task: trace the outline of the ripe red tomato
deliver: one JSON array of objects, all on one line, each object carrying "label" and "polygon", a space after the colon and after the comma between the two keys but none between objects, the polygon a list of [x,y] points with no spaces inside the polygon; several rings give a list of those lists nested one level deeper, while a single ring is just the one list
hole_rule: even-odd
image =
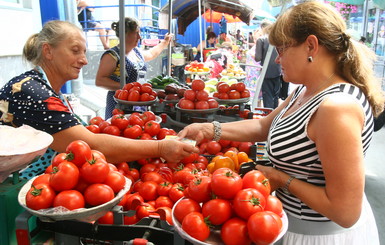
[{"label": "ripe red tomato", "polygon": [[142,120],[146,123],[146,122],[151,120],[155,121],[156,119],[156,115],[151,111],[146,111],[144,112],[143,112],[141,116]]},{"label": "ripe red tomato", "polygon": [[117,94],[117,99],[123,100],[127,101],[125,100],[128,100],[129,92],[126,90],[122,90],[118,93]]},{"label": "ripe red tomato", "polygon": [[153,140],[152,136],[149,134],[145,132],[137,139],[144,140]]},{"label": "ripe red tomato", "polygon": [[196,100],[207,101],[209,97],[209,96],[208,92],[204,90],[199,90],[201,91],[197,91],[196,94]]},{"label": "ripe red tomato", "polygon": [[252,170],[247,173],[243,176],[243,189],[248,188],[253,188],[257,190],[266,198],[270,195],[271,189],[269,181],[263,174],[261,171],[256,170]]},{"label": "ripe red tomato", "polygon": [[122,89],[122,90],[126,90],[129,91],[133,86],[133,84],[132,83],[128,83],[124,85]]},{"label": "ripe red tomato", "polygon": [[181,224],[186,215],[192,212],[201,212],[201,207],[198,202],[195,201],[195,200],[188,198],[186,198],[181,200],[177,203],[176,204],[174,208],[174,215],[177,220],[178,220]]},{"label": "ripe red tomato", "polygon": [[192,237],[196,239],[201,241],[205,241],[209,236],[210,234],[210,230],[208,225],[206,224],[202,214],[198,212],[190,212],[183,220],[182,225],[182,229],[188,234]]},{"label": "ripe red tomato", "polygon": [[219,197],[225,199],[232,199],[242,188],[242,178],[235,172],[228,168],[220,168],[216,170],[215,170],[212,176],[211,188],[212,188],[213,193],[217,195]]},{"label": "ripe red tomato", "polygon": [[134,207],[132,204],[136,202],[139,203],[143,203],[144,201],[143,197],[137,192],[132,194],[127,194],[126,205],[125,203],[124,209],[127,210],[135,210],[136,206]]},{"label": "ripe red tomato", "polygon": [[192,81],[191,86],[192,90],[197,91],[203,90],[205,88],[205,84],[203,80],[197,79],[196,79]]},{"label": "ripe red tomato", "polygon": [[139,125],[129,125],[123,132],[123,136],[127,138],[136,139],[140,137],[142,135],[143,131],[141,126]]},{"label": "ripe red tomato", "polygon": [[188,194],[190,198],[198,202],[198,203],[205,202],[209,201],[211,198],[211,177],[205,176],[199,176],[201,177],[197,177],[188,183]]},{"label": "ripe red tomato", "polygon": [[39,184],[45,184],[49,185],[49,180],[51,175],[49,173],[45,173],[41,175],[40,175],[34,179],[33,183],[32,181],[32,186],[35,186]]},{"label": "ripe red tomato", "polygon": [[162,183],[163,181],[164,183],[164,180],[160,174],[156,172],[152,171],[150,172],[148,172],[143,174],[141,179],[143,179],[141,180],[145,182],[148,181],[152,181],[157,183],[158,184]]},{"label": "ripe red tomato", "polygon": [[239,99],[241,98],[241,94],[236,90],[230,90],[228,93],[229,99]]},{"label": "ripe red tomato", "polygon": [[102,159],[94,159],[84,163],[80,169],[80,174],[83,179],[90,183],[103,183],[105,180],[110,171],[110,169],[107,162]]},{"label": "ripe red tomato", "polygon": [[230,145],[231,141],[229,140],[224,140],[222,139],[218,141],[218,144],[219,142],[222,147],[223,148],[224,148]]},{"label": "ripe red tomato", "polygon": [[251,188],[247,188],[239,191],[236,195],[233,200],[233,205],[235,213],[240,217],[246,220],[252,215],[257,212],[259,212],[263,211],[266,205],[266,200],[264,196],[259,192],[255,189]]},{"label": "ripe red tomato", "polygon": [[35,186],[33,183],[29,191],[27,192],[26,197],[26,206],[34,210],[46,209],[51,207],[53,203],[54,199],[56,195],[54,189],[47,184],[41,183],[36,184]]},{"label": "ripe red tomato", "polygon": [[278,236],[280,232],[282,226],[282,222],[277,214],[269,211],[261,211],[263,212],[258,212],[250,216],[247,222],[247,226],[249,234],[249,236],[254,243],[259,244],[269,244],[273,243]]},{"label": "ripe red tomato", "polygon": [[103,118],[99,116],[94,116],[96,117],[91,118],[89,122],[90,125],[98,125],[105,120]]},{"label": "ripe red tomato", "polygon": [[213,199],[204,203],[202,207],[202,213],[205,218],[207,217],[211,224],[216,225],[220,225],[227,221],[227,220],[231,218],[232,214],[232,205],[230,201],[229,200],[221,199]]},{"label": "ripe red tomato", "polygon": [[156,167],[156,165],[152,163],[149,163],[144,165],[139,169],[141,170],[139,170],[141,178],[145,173],[146,173],[150,172],[155,171]]},{"label": "ripe red tomato", "polygon": [[141,94],[146,94],[144,93],[151,94],[152,92],[152,88],[151,84],[146,83],[148,84],[146,85],[143,84],[140,91]]},{"label": "ripe red tomato", "polygon": [[241,98],[246,98],[250,97],[250,91],[248,90],[243,90],[245,91],[241,92]]},{"label": "ripe red tomato", "polygon": [[215,99],[208,99],[209,108],[211,109],[212,108],[218,108],[219,104],[218,103]]},{"label": "ripe red tomato", "polygon": [[67,160],[75,164],[76,166],[81,167],[87,160],[91,160],[92,158],[92,154],[90,146],[84,141],[80,140],[75,140],[68,144],[67,148],[66,146],[66,151],[67,155],[66,160]]},{"label": "ripe red tomato", "polygon": [[66,160],[67,154],[65,153],[58,153],[52,160],[52,165],[54,166],[58,166],[59,164],[65,160]]},{"label": "ripe red tomato", "polygon": [[218,96],[218,98],[224,100],[229,99],[229,97],[227,93],[219,93]]},{"label": "ripe red tomato", "polygon": [[136,224],[139,220],[136,215],[135,213],[133,216],[128,216],[124,215],[124,225],[129,225]]},{"label": "ripe red tomato", "polygon": [[140,101],[150,101],[151,99],[150,100],[150,95],[147,93],[144,93],[140,94],[139,102]]},{"label": "ripe red tomato", "polygon": [[220,94],[222,93],[226,93],[230,91],[230,86],[226,83],[222,83],[217,86],[217,90]]},{"label": "ripe red tomato", "polygon": [[126,100],[129,101],[139,101],[140,97],[140,92],[137,90],[135,90],[131,89],[130,92],[129,92]]},{"label": "ripe red tomato", "polygon": [[198,159],[199,155],[198,153],[193,153],[188,156],[182,159],[180,162],[184,164],[191,163],[193,163]]},{"label": "ripe red tomato", "polygon": [[112,211],[108,211],[108,212],[97,220],[99,224],[111,224],[115,223],[113,221],[113,213]]},{"label": "ripe red tomato", "polygon": [[111,125],[109,126],[108,126],[105,128],[104,129],[102,132],[106,134],[108,134],[118,136],[120,135],[120,129],[116,126]]},{"label": "ripe red tomato", "polygon": [[[149,215],[154,215],[155,211],[155,207],[151,205],[148,203],[141,203],[136,209],[136,215],[139,221],[140,220],[143,218],[151,216]],[[156,215],[158,215],[157,213]]]},{"label": "ripe red tomato", "polygon": [[114,197],[114,193],[113,189],[109,186],[105,184],[95,183],[97,184],[92,184],[89,186],[87,188],[84,192],[84,198],[86,203],[92,206],[97,206],[105,203],[113,199]]},{"label": "ripe red tomato", "polygon": [[105,180],[104,179],[104,184],[106,184],[111,187],[114,192],[114,193],[118,193],[119,191],[123,189],[126,183],[126,179],[125,179],[124,175],[116,171],[110,171],[107,176]]},{"label": "ripe red tomato", "polygon": [[238,147],[238,150],[241,152],[245,152],[248,156],[250,153],[250,149],[253,144],[250,142],[241,142]]},{"label": "ripe red tomato", "polygon": [[126,173],[134,179],[134,181],[137,181],[139,178],[139,170],[138,170],[134,168],[129,168],[128,172]]},{"label": "ripe red tomato", "polygon": [[205,110],[209,109],[209,105],[207,101],[199,101],[195,102],[195,109],[201,110]]},{"label": "ripe red tomato", "polygon": [[174,183],[176,184],[173,184],[169,192],[169,196],[173,202],[176,202],[181,198],[185,196],[185,189],[182,184],[178,183]]},{"label": "ripe red tomato", "polygon": [[144,181],[142,185],[140,187],[138,193],[142,196],[145,201],[155,200],[158,197],[157,188],[158,183],[157,183],[153,181]]},{"label": "ripe red tomato", "polygon": [[81,178],[79,178],[78,182],[74,188],[72,189],[79,191],[80,193],[84,193],[85,190],[90,184],[83,179]]},{"label": "ripe red tomato", "polygon": [[75,190],[65,190],[57,194],[53,202],[53,207],[57,207],[61,206],[66,208],[69,210],[73,210],[86,207],[85,206],[85,201],[83,196],[79,191]]},{"label": "ripe red tomato", "polygon": [[207,143],[206,150],[209,154],[214,155],[221,151],[222,149],[221,145],[217,142],[215,141],[211,141]]},{"label": "ripe red tomato", "polygon": [[244,83],[240,82],[236,83],[236,87],[235,85],[237,91],[241,93],[242,92],[246,89],[246,85]]},{"label": "ripe red tomato", "polygon": [[129,123],[129,125],[138,125],[142,127],[143,127],[145,123],[144,122],[139,114],[131,114],[129,118],[128,117]]},{"label": "ripe red tomato", "polygon": [[97,125],[89,125],[85,127],[90,131],[94,133],[100,133],[101,132],[99,126]]},{"label": "ripe red tomato", "polygon": [[174,202],[167,196],[158,196],[160,197],[156,198],[155,203],[155,208],[163,207],[167,207],[172,208],[174,204]]},{"label": "ripe red tomato", "polygon": [[66,161],[61,162],[57,167],[53,167],[49,182],[50,186],[56,191],[60,191],[73,189],[76,185],[78,181],[79,177],[79,171],[78,167],[74,164],[70,162]]},{"label": "ripe red tomato", "polygon": [[105,161],[107,161],[105,155],[101,152],[97,150],[93,149],[91,150],[93,158],[94,159],[101,159]]},{"label": "ripe red tomato", "polygon": [[148,133],[151,137],[156,136],[159,132],[161,127],[160,124],[152,120],[145,122],[144,129],[145,133]]},{"label": "ripe red tomato", "polygon": [[120,115],[118,114],[124,115],[124,111],[123,110],[118,108],[114,108],[112,112],[112,115]]},{"label": "ripe red tomato", "polygon": [[283,207],[281,202],[277,197],[270,195],[269,195],[266,200],[266,205],[264,211],[273,211],[271,212],[275,213],[281,217],[283,212]]},{"label": "ripe red tomato", "polygon": [[112,124],[108,121],[104,121],[100,123],[99,126],[100,132],[104,132],[103,131],[106,127],[111,125]]},{"label": "ripe red tomato", "polygon": [[178,107],[182,108],[183,109],[191,110],[195,108],[195,105],[193,101],[185,99],[182,98],[178,103]]},{"label": "ripe red tomato", "polygon": [[196,92],[195,91],[191,89],[187,89],[184,93],[184,98],[191,101],[194,101],[196,96]]},{"label": "ripe red tomato", "polygon": [[237,245],[241,244],[246,245],[250,245],[251,241],[248,234],[246,221],[243,220],[237,217],[235,217],[228,220],[222,225],[221,232],[221,237],[223,241],[226,245]]},{"label": "ripe red tomato", "polygon": [[118,115],[113,115],[111,119],[111,125],[119,128],[119,130],[124,130],[129,124],[129,120],[122,114],[116,114]]},{"label": "ripe red tomato", "polygon": [[168,196],[173,184],[169,182],[164,181],[164,182],[159,183],[157,187],[157,192],[159,196]]}]

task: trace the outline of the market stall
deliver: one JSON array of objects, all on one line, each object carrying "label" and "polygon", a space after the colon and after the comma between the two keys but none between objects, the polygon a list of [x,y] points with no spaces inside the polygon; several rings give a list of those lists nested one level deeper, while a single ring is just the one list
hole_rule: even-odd
[{"label": "market stall", "polygon": [[[241,233],[234,230],[224,232],[220,231],[230,220],[230,216],[220,221],[212,221],[215,227],[199,226],[206,231],[198,235],[190,229],[196,225],[186,224],[180,212],[191,204],[197,209],[192,211],[202,211],[205,206],[212,205],[208,197],[209,193],[206,189],[206,197],[198,196],[202,189],[196,189],[194,179],[207,184],[198,188],[206,188],[208,181],[214,181],[214,172],[224,167],[241,182],[246,174],[241,168],[241,164],[262,160],[266,153],[263,145],[252,142],[209,141],[199,143],[200,154],[192,154],[178,163],[166,163],[161,158],[145,159],[124,163],[111,163],[103,162],[103,153],[94,156],[103,170],[109,167],[106,176],[112,173],[113,177],[95,180],[95,175],[91,176],[90,172],[82,169],[92,167],[81,165],[68,157],[69,152],[62,152],[51,159],[52,167],[59,168],[65,164],[72,167],[73,173],[78,169],[78,174],[68,174],[65,181],[56,182],[50,179],[58,173],[47,168],[45,173],[18,184],[17,188],[21,188],[17,195],[19,205],[26,210],[16,217],[16,236],[18,244],[30,244],[36,241],[42,233],[54,238],[56,243],[73,244],[140,244],[221,244],[235,233]],[[250,108],[251,96],[244,83],[245,72],[238,65],[228,65],[213,77],[209,77],[212,67],[206,67],[204,63],[190,62],[191,70],[183,70],[190,80],[186,85],[167,75],[151,78],[145,83],[122,84],[114,99],[118,104],[113,117],[105,120],[99,117],[92,118],[89,122],[87,128],[94,133],[101,133],[142,140],[159,140],[176,136],[178,130],[193,122],[225,122],[264,117],[269,114],[270,110]],[[249,9],[236,1],[206,1],[207,7],[235,15],[247,23],[250,19]],[[283,209],[278,207],[273,214],[267,214],[263,207],[257,211],[279,221],[273,223],[273,235],[263,242],[273,242],[281,238],[287,229],[287,219]],[[38,190],[51,190],[51,201],[42,206],[32,202],[36,197]],[[101,189],[90,190],[94,185],[113,190],[105,200],[94,200],[102,193]],[[234,193],[245,190],[237,188],[231,197],[221,193],[219,189],[213,192],[227,202],[231,200],[238,201]],[[246,216],[238,211],[244,209],[240,200],[238,210],[228,210],[247,221],[251,213]],[[251,232],[240,238],[257,242],[262,237]],[[269,189],[261,189],[260,199],[266,202],[270,195]],[[67,191],[77,195],[65,198],[60,202],[55,199]],[[82,205],[69,203],[69,199],[81,199],[84,198]],[[43,178],[50,175],[48,183],[39,183]],[[202,214],[206,216],[224,216],[221,214]],[[120,17],[124,17],[124,8],[120,8]],[[20,168],[10,170],[16,174]],[[5,178],[9,182],[8,171]],[[122,70],[122,82],[125,75]],[[34,223],[33,229],[28,223]],[[85,187],[78,184],[85,182]],[[120,28],[124,34],[123,24]],[[187,141],[193,145],[197,142]],[[116,183],[117,178],[122,181]],[[124,54],[124,45],[121,50]],[[30,160],[23,163],[29,164]]]}]

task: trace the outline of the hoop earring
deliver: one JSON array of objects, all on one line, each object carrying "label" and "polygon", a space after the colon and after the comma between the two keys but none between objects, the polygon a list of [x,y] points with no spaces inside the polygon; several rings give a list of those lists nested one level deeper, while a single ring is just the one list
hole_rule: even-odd
[{"label": "hoop earring", "polygon": [[308,59],[309,62],[313,62],[313,60],[312,56],[309,56]]}]

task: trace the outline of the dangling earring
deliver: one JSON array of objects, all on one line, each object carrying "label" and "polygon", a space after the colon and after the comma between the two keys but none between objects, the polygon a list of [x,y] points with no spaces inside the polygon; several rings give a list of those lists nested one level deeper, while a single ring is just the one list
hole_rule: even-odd
[{"label": "dangling earring", "polygon": [[308,59],[309,62],[313,62],[313,60],[312,56],[309,56]]}]

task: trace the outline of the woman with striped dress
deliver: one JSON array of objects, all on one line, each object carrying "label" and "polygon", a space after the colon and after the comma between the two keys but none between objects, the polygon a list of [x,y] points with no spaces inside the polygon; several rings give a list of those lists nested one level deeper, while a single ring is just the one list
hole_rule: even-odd
[{"label": "woman with striped dress", "polygon": [[384,96],[379,84],[374,76],[372,67],[375,55],[368,48],[350,38],[346,31],[346,24],[339,14],[329,6],[319,2],[306,2],[290,8],[279,17],[270,30],[269,42],[276,47],[278,54],[276,62],[281,64],[284,81],[299,85],[282,104],[266,117],[256,120],[248,120],[226,123],[207,123],[190,125],[180,132],[180,136],[194,138],[199,141],[204,138],[217,140],[222,139],[240,141],[267,141],[267,149],[272,167],[257,165],[257,169],[263,172],[269,180],[275,194],[282,202],[289,221],[288,231],[280,242],[284,244],[379,244],[378,232],[373,214],[364,192],[365,180],[364,156],[370,144],[373,131],[373,117],[381,113],[384,105]]}]

